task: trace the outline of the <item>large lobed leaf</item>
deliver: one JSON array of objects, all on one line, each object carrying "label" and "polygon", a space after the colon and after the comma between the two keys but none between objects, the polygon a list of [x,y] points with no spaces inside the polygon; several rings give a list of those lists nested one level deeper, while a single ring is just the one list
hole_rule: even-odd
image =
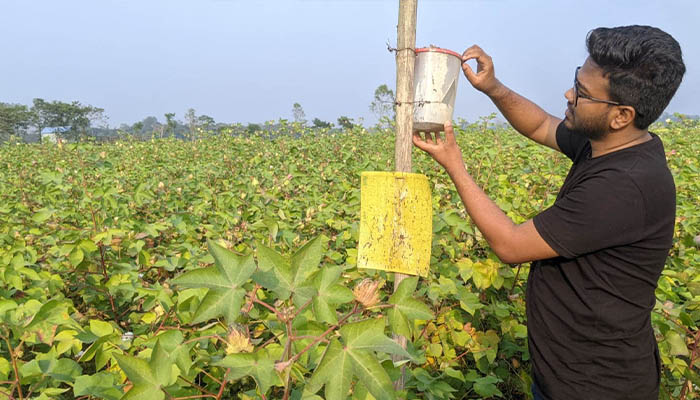
[{"label": "large lobed leaf", "polygon": [[318,269],[323,253],[322,248],[324,239],[322,235],[309,241],[288,260],[274,250],[260,243],[256,243],[259,270],[253,275],[253,279],[259,284],[277,295],[280,300],[287,300],[293,293],[299,295],[301,301],[308,299],[315,295],[315,291],[309,291],[310,286],[308,280]]},{"label": "large lobed leaf", "polygon": [[165,395],[162,389],[175,383],[180,372],[189,370],[191,362],[188,355],[189,348],[182,344],[183,336],[180,331],[170,330],[158,336],[149,361],[139,358],[126,355],[114,354],[119,366],[134,386],[121,398],[138,400],[149,399],[163,399]]},{"label": "large lobed leaf", "polygon": [[215,261],[215,266],[188,271],[171,282],[177,285],[189,288],[208,288],[209,290],[200,303],[195,313],[192,323],[199,323],[222,316],[231,325],[240,314],[245,292],[243,286],[253,274],[256,268],[252,255],[239,256],[213,242],[209,242],[209,250]]},{"label": "large lobed leaf", "polygon": [[314,314],[318,321],[326,322],[330,324],[336,324],[338,321],[336,313],[336,309],[339,304],[343,304],[349,302],[353,299],[353,294],[351,290],[338,283],[342,271],[340,266],[330,266],[321,269],[314,278],[313,286],[317,289],[317,294],[313,299],[313,308]]},{"label": "large lobed leaf", "polygon": [[333,339],[326,349],[322,360],[304,389],[308,392],[315,393],[325,384],[325,395],[327,400],[343,399],[347,397],[353,378],[357,377],[373,396],[379,400],[394,399],[395,395],[390,377],[372,352],[376,351],[412,358],[410,354],[398,344],[384,334],[385,320],[378,318],[347,324],[340,329],[342,343],[337,339]]},{"label": "large lobed leaf", "polygon": [[128,400],[133,399],[138,400],[146,398],[156,400],[163,400],[166,394],[161,390],[161,386],[150,367],[147,361],[142,359],[130,356],[115,354],[114,356],[118,362],[119,366],[124,372],[132,383],[133,387],[122,397],[122,400]]},{"label": "large lobed leaf", "polygon": [[239,353],[227,355],[225,358],[213,364],[225,368],[230,368],[227,379],[236,380],[246,376],[251,376],[259,386],[261,391],[264,393],[273,385],[281,385],[282,383],[275,369],[275,360],[271,357],[266,350],[262,349],[254,353]]},{"label": "large lobed leaf", "polygon": [[403,280],[394,293],[389,299],[389,303],[395,306],[388,311],[388,315],[391,328],[394,333],[410,338],[412,333],[413,324],[413,320],[428,320],[433,318],[433,314],[429,307],[412,297],[417,285],[418,277],[411,277]]}]

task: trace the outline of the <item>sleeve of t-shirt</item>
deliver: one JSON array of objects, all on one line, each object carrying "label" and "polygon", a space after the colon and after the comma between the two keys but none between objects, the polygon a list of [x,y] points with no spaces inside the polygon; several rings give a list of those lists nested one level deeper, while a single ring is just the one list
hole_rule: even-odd
[{"label": "sleeve of t-shirt", "polygon": [[581,135],[574,133],[565,126],[563,121],[557,126],[556,135],[557,144],[561,151],[571,160],[575,160],[577,154],[581,152],[588,142],[587,138]]},{"label": "sleeve of t-shirt", "polygon": [[533,223],[541,237],[560,255],[567,258],[574,258],[578,256],[603,249],[636,242],[641,239],[644,222],[644,207],[640,191],[624,172],[611,170],[586,178],[546,210],[534,217]]}]

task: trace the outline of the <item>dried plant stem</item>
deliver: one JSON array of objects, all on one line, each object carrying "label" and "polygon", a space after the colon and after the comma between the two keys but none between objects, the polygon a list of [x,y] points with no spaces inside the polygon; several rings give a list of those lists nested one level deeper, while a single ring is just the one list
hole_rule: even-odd
[{"label": "dried plant stem", "polygon": [[204,394],[211,395],[213,396],[213,394],[195,383],[191,381],[190,381],[183,377],[179,375],[178,378],[187,383],[191,385]]},{"label": "dried plant stem", "polygon": [[216,397],[214,397],[218,400],[221,399],[225,387],[227,383],[226,375],[229,373],[231,368],[227,368],[227,369],[224,375],[224,379],[222,383],[221,384],[219,391]]},{"label": "dried plant stem", "polygon": [[[6,343],[11,357],[11,361],[13,369],[15,376],[15,384],[11,390],[13,393],[16,385],[18,394],[20,400],[24,399],[22,392],[20,381],[17,364],[15,347],[14,349],[10,342],[9,337],[2,336]],[[23,340],[18,346],[18,348],[22,346]]]},{"label": "dried plant stem", "polygon": [[514,280],[513,285],[509,291],[509,296],[513,294],[512,293],[516,285],[517,285],[519,274],[521,270],[522,264],[517,264],[518,267],[516,273]]},{"label": "dried plant stem", "polygon": [[257,304],[261,305],[269,310],[274,313],[281,322],[285,322],[285,319],[280,313],[277,309],[262,301],[256,298],[252,298],[253,302]]},{"label": "dried plant stem", "polygon": [[287,361],[291,364],[295,362],[307,351],[319,342],[324,339],[326,335],[327,335],[344,324],[350,316],[356,314],[358,309],[358,305],[356,303],[353,310],[340,319],[338,323],[328,328],[325,332],[320,335],[313,341],[298,353],[292,357]]},{"label": "dried plant stem", "polygon": [[[691,350],[691,354],[690,361],[688,368],[690,370],[692,370],[698,354],[698,343],[700,340],[700,331],[697,331],[694,336],[694,341],[693,346]],[[689,388],[692,384],[689,377],[686,378],[680,393],[679,400],[685,400]]]}]

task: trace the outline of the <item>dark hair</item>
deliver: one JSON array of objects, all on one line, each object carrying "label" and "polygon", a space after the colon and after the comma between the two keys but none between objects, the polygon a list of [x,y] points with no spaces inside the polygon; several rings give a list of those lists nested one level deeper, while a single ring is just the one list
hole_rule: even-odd
[{"label": "dark hair", "polygon": [[591,59],[602,68],[609,81],[609,93],[611,100],[635,107],[637,113],[633,124],[639,129],[645,129],[658,118],[671,100],[680,84],[685,71],[680,45],[671,35],[655,27],[634,25],[614,28],[598,28],[589,32],[586,39],[587,48]]}]

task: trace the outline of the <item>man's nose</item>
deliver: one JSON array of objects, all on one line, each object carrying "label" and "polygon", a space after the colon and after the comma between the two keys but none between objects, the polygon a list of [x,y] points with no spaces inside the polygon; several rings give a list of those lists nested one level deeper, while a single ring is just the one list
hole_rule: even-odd
[{"label": "man's nose", "polygon": [[565,92],[564,95],[568,103],[573,104],[574,102],[574,92],[573,87],[572,87]]}]

